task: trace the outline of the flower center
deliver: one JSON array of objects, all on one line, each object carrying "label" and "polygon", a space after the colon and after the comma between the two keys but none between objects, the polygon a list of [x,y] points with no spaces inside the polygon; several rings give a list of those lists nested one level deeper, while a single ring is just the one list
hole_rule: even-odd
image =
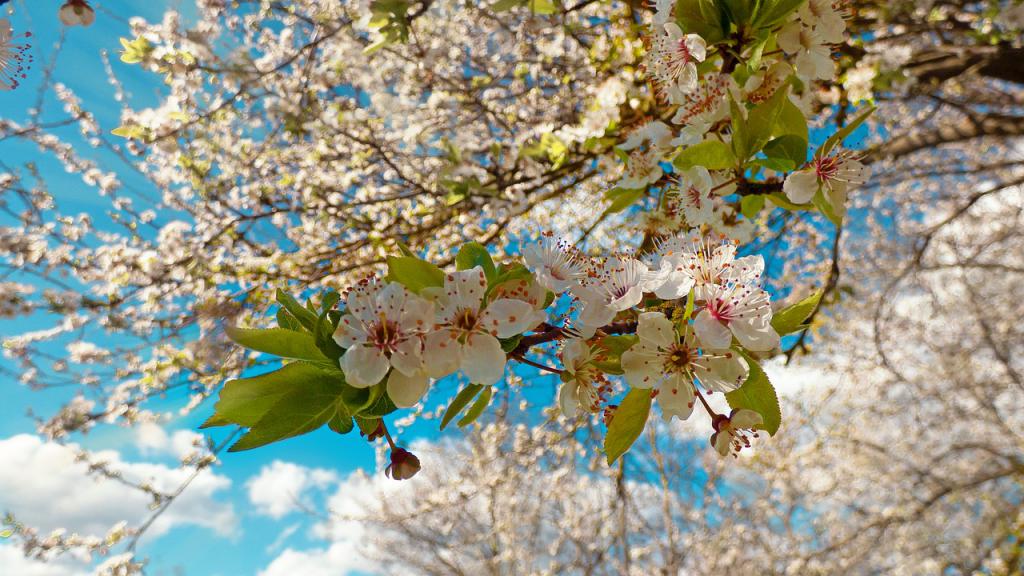
[{"label": "flower center", "polygon": [[466,308],[458,311],[452,323],[456,329],[467,332],[473,331],[476,327],[478,322],[478,314],[476,310]]},{"label": "flower center", "polygon": [[667,372],[686,373],[690,371],[691,364],[696,357],[696,351],[680,343],[673,346],[667,353],[665,368]]},{"label": "flower center", "polygon": [[373,345],[385,352],[392,352],[397,346],[402,338],[402,332],[397,322],[386,319],[382,315],[381,319],[371,326],[370,334]]},{"label": "flower center", "polygon": [[839,171],[841,165],[838,157],[832,156],[820,158],[815,162],[815,170],[816,174],[820,180],[825,181],[835,178]]}]

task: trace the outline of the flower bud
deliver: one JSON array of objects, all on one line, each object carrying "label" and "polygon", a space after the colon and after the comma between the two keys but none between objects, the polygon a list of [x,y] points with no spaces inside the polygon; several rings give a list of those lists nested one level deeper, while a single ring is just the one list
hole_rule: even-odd
[{"label": "flower bud", "polygon": [[403,480],[411,478],[418,473],[421,467],[419,459],[415,455],[401,447],[397,447],[392,450],[390,457],[392,462],[386,467],[385,474],[390,478],[396,480]]},{"label": "flower bud", "polygon": [[74,25],[88,26],[92,24],[95,19],[95,13],[93,9],[89,4],[87,0],[67,0],[60,8],[58,14],[60,21],[67,26],[76,26]]}]

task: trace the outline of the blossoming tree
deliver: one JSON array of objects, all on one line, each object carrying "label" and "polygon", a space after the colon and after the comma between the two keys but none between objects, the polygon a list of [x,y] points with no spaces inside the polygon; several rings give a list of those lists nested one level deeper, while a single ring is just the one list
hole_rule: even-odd
[{"label": "blossoming tree", "polygon": [[[14,226],[0,230],[6,266],[47,286],[3,281],[5,316],[57,312],[61,319],[52,328],[7,338],[4,352],[22,364],[21,381],[40,388],[72,382],[86,390],[40,427],[56,438],[105,422],[129,424],[160,419],[149,399],[179,393],[187,412],[218,396],[209,427],[232,425],[247,432],[203,450],[190,463],[199,473],[221,450],[254,448],[324,426],[342,434],[359,433],[393,447],[389,476],[408,479],[420,468],[416,457],[396,444],[386,422],[423,408],[422,396],[454,375],[461,389],[445,401],[441,424],[467,425],[486,413],[497,391],[524,369],[559,375],[558,406],[569,420],[581,413],[608,424],[601,448],[608,464],[621,457],[643,433],[652,410],[684,421],[694,410],[707,412],[715,431],[710,445],[724,456],[745,449],[753,437],[778,432],[783,410],[760,363],[782,352],[791,357],[809,347],[806,326],[845,293],[839,277],[840,231],[875,223],[848,196],[868,180],[865,164],[879,158],[900,158],[943,141],[1014,133],[986,101],[954,127],[894,137],[865,157],[844,144],[872,113],[872,94],[925,89],[956,74],[930,65],[925,31],[903,50],[876,50],[905,39],[900,30],[919,15],[914,7],[805,0],[635,2],[511,0],[476,6],[447,1],[299,2],[201,2],[198,24],[187,30],[173,11],[159,24],[134,20],[120,59],[160,75],[167,88],[157,107],[136,110],[113,77],[123,116],[112,137],[64,86],[54,86],[68,118],[90,143],[125,160],[149,181],[153,191],[139,191],[54,134],[40,116],[0,121],[0,138],[30,141],[111,200],[113,233],[81,215],[62,214],[34,168],[4,167],[0,182]],[[1018,24],[978,10],[971,26],[994,31],[999,49],[945,57],[1005,80],[1014,46],[1001,37]],[[78,335],[114,331],[125,344],[102,349]],[[78,546],[78,540],[44,542],[19,525],[27,541],[41,547]],[[53,359],[46,346],[65,341],[68,358]],[[910,83],[894,72],[917,60]],[[772,302],[771,293],[788,295],[788,307]]]}]

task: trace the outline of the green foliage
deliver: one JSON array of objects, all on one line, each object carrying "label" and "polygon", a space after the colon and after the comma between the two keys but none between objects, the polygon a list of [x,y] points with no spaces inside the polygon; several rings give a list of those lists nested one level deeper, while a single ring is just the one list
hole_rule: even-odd
[{"label": "green foliage", "polygon": [[752,195],[748,196],[744,196],[741,200],[741,212],[746,218],[751,219],[755,218],[759,212],[763,209],[765,203],[765,199],[764,195]]},{"label": "green foliage", "polygon": [[753,26],[759,28],[770,28],[780,23],[808,0],[762,0],[759,4],[752,22]]},{"label": "green foliage", "polygon": [[641,189],[627,189],[619,187],[615,187],[605,192],[605,198],[611,200],[611,204],[606,208],[604,214],[613,214],[622,211],[631,206],[645,196],[645,190]]},{"label": "green foliage", "polygon": [[487,386],[476,384],[469,384],[457,394],[447,408],[442,418],[440,429],[443,430],[469,403],[472,400]]},{"label": "green foliage", "polygon": [[812,204],[833,223],[837,227],[841,225],[845,208],[844,206],[834,206],[826,196],[823,188],[819,184],[819,188],[812,199]]},{"label": "green foliage", "polygon": [[497,270],[490,255],[484,246],[475,242],[468,242],[461,247],[455,258],[456,266],[458,270],[468,270],[478,266],[482,267],[488,282],[493,282],[497,277]]},{"label": "green foliage", "polygon": [[120,60],[125,63],[132,64],[141,62],[153,52],[154,47],[145,37],[141,35],[130,41],[125,38],[120,38],[120,43],[124,49],[121,53]]},{"label": "green foliage", "polygon": [[753,357],[743,351],[739,350],[749,366],[749,372],[746,381],[737,389],[725,395],[729,406],[734,409],[748,409],[756,411],[762,416],[764,429],[772,436],[777,432],[781,423],[781,412],[776,392],[766,374]]},{"label": "green foliage", "polygon": [[772,132],[776,131],[784,104],[788,102],[789,86],[786,82],[774,92],[772,96],[749,111],[745,124],[743,144],[745,148],[736,150],[736,154],[741,160],[745,160],[762,149],[771,137]]},{"label": "green foliage", "polygon": [[780,335],[786,335],[796,332],[805,328],[804,323],[817,308],[821,299],[823,292],[819,290],[808,296],[800,301],[773,314],[771,325]]},{"label": "green foliage", "polygon": [[387,256],[388,273],[384,280],[391,282],[398,282],[414,293],[418,293],[425,288],[443,286],[445,276],[443,271],[434,264],[415,257],[405,256]]},{"label": "green foliage", "polygon": [[772,167],[773,170],[784,172],[792,171],[806,162],[808,144],[807,140],[798,135],[792,134],[787,134],[768,141],[763,148],[763,152],[768,160],[774,161],[778,167]]},{"label": "green foliage", "polygon": [[478,419],[489,405],[492,398],[493,391],[493,387],[486,386],[478,396],[466,415],[459,420],[457,424],[460,428],[468,425]]},{"label": "green foliage", "polygon": [[638,338],[634,335],[614,335],[601,338],[596,345],[604,359],[593,362],[596,367],[607,374],[620,375],[624,373],[621,364],[621,355],[633,345],[637,342]]},{"label": "green foliage", "polygon": [[634,388],[630,390],[616,410],[608,427],[604,443],[604,447],[608,464],[612,464],[627,451],[642,433],[649,415],[652,402],[651,390]]},{"label": "green foliage", "polygon": [[[223,386],[215,407],[215,415],[202,425],[203,428],[233,424],[250,428],[249,432],[231,447],[230,451],[246,450],[309,432],[329,422],[336,431],[350,430],[352,409],[348,403],[349,398],[358,397],[354,389],[346,384],[342,375],[328,373],[307,362],[292,362],[275,371],[254,377],[231,380]],[[349,425],[344,425],[347,417]]]},{"label": "green foliage", "polygon": [[249,349],[286,358],[306,360],[326,363],[330,360],[318,349],[312,334],[281,328],[259,329],[251,329],[232,327],[228,327],[225,331],[229,338],[236,343]]},{"label": "green foliage", "polygon": [[290,315],[296,319],[302,327],[314,334],[318,318],[317,314],[299,304],[297,300],[289,294],[278,288],[276,295],[278,303],[286,309]]},{"label": "green foliage", "polygon": [[728,35],[729,27],[727,14],[717,6],[714,0],[677,0],[675,8],[676,21],[685,32],[698,34],[710,45],[723,41]]},{"label": "green foliage", "polygon": [[373,0],[370,5],[371,15],[369,27],[376,30],[381,34],[381,38],[373,44],[364,49],[364,53],[372,53],[390,44],[407,42],[409,35],[409,23],[406,16],[410,3],[406,0]]},{"label": "green foliage", "polygon": [[721,170],[735,167],[736,157],[729,144],[715,140],[708,140],[686,148],[677,155],[673,161],[673,165],[680,170],[686,170],[701,165],[709,170]]}]

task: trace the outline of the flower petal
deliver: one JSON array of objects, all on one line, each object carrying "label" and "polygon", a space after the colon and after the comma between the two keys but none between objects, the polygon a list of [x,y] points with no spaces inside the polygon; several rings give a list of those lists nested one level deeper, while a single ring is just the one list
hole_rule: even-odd
[{"label": "flower petal", "polygon": [[678,376],[674,376],[665,381],[657,397],[658,402],[662,410],[663,419],[667,422],[674,416],[684,421],[691,415],[695,398],[693,387],[690,382]]},{"label": "flower petal", "polygon": [[538,322],[532,305],[522,300],[506,298],[500,298],[490,303],[480,318],[481,325],[501,338],[506,338],[520,334],[537,326]]},{"label": "flower petal", "polygon": [[503,379],[506,357],[497,338],[489,334],[481,333],[471,333],[464,346],[461,367],[466,376],[474,383],[484,385],[492,385]]},{"label": "flower petal", "polygon": [[562,383],[559,392],[559,406],[564,416],[568,418],[574,418],[577,414],[579,406],[579,400],[577,394],[577,387],[575,382],[571,381]]},{"label": "flower petal", "polygon": [[377,384],[386,374],[390,366],[388,360],[382,351],[374,347],[359,345],[349,349],[340,360],[340,365],[346,377],[346,381],[351,385],[358,388],[364,388]]},{"label": "flower petal", "polygon": [[445,290],[446,294],[453,304],[460,308],[478,310],[482,304],[487,285],[485,276],[481,266],[477,266],[471,269],[449,273],[445,280]]},{"label": "flower petal", "polygon": [[780,336],[771,325],[767,318],[762,319],[737,320],[730,323],[730,327],[741,345],[749,350],[761,352],[772,350],[780,344]]},{"label": "flower petal", "polygon": [[640,339],[659,347],[666,348],[672,345],[676,340],[675,328],[672,322],[661,312],[645,312],[640,315],[638,321],[637,334]]},{"label": "flower petal", "polygon": [[415,374],[423,369],[423,358],[421,352],[423,344],[419,337],[409,338],[399,343],[396,347],[390,358],[391,364],[394,368],[408,376]]},{"label": "flower petal", "polygon": [[627,383],[632,387],[646,389],[651,388],[661,380],[663,375],[663,360],[657,353],[656,349],[646,347],[643,340],[622,354],[621,363]]},{"label": "flower petal", "polygon": [[816,173],[812,170],[804,170],[791,173],[784,182],[783,190],[790,201],[800,204],[805,204],[810,202],[816,193],[819,185]]},{"label": "flower petal", "polygon": [[462,346],[456,338],[457,334],[451,330],[438,330],[427,335],[424,340],[424,350],[423,355],[425,371],[430,377],[439,378],[448,375],[458,370],[461,360]]},{"label": "flower petal", "polygon": [[429,378],[425,373],[419,372],[408,376],[403,374],[399,371],[395,370],[389,375],[386,387],[388,395],[397,407],[404,408],[411,407],[418,403],[426,391],[429,383]]},{"label": "flower petal", "polygon": [[730,417],[730,423],[733,429],[754,429],[763,425],[763,418],[761,414],[753,410],[747,409],[738,409]]},{"label": "flower petal", "polygon": [[708,310],[704,309],[696,317],[694,323],[694,329],[700,342],[703,347],[713,350],[724,350],[729,348],[732,342],[732,334],[727,326],[718,320],[714,318]]},{"label": "flower petal", "polygon": [[721,392],[730,392],[740,387],[746,379],[747,373],[747,366],[738,359],[734,353],[728,352],[719,357],[711,358],[704,358],[695,368],[695,372],[702,385],[709,389]]}]

